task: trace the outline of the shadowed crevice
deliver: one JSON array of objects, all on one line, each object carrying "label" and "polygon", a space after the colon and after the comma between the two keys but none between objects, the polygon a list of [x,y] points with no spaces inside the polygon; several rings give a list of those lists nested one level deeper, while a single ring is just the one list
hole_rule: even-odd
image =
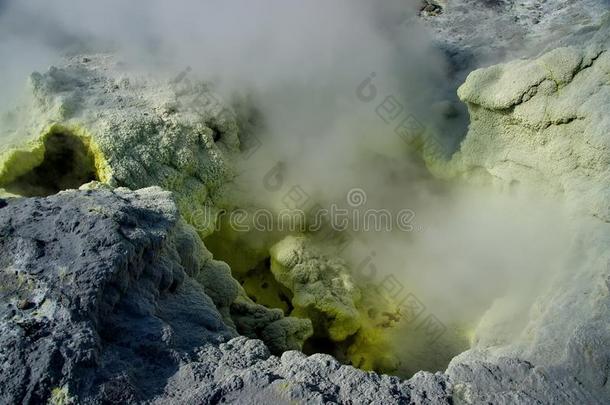
[{"label": "shadowed crevice", "polygon": [[8,192],[28,197],[53,195],[62,190],[71,189],[76,189],[80,186],[94,180],[98,180],[96,173],[94,158],[88,146],[77,136],[61,132],[49,134],[44,141],[44,157],[42,163],[26,173],[18,177],[4,187]]}]

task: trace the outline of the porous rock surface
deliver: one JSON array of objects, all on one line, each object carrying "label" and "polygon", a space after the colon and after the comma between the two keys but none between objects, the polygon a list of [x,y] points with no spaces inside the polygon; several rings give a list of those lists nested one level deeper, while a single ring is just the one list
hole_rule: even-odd
[{"label": "porous rock surface", "polygon": [[157,188],[138,190],[98,188],[94,190],[66,191],[50,197],[0,200],[0,403],[214,403],[223,402],[256,403],[281,403],[291,401],[316,403],[450,403],[450,385],[445,376],[421,373],[408,381],[361,371],[349,366],[343,366],[327,355],[306,356],[294,351],[285,352],[281,358],[273,356],[261,341],[236,336],[234,328],[217,308],[211,295],[220,288],[219,281],[205,276],[212,266],[217,268],[192,229],[181,221],[170,193]]},{"label": "porous rock surface", "polygon": [[426,12],[424,4],[419,18],[432,30],[436,42],[449,56],[459,80],[473,68],[522,57],[531,57],[560,46],[577,45],[589,42],[610,9],[608,0],[549,0],[545,1],[533,0],[427,0],[423,3],[432,5],[436,12]]},{"label": "porous rock surface", "polygon": [[366,370],[372,370],[388,372],[398,372],[401,365],[392,337],[402,318],[398,304],[382,293],[379,288],[354,280],[351,271],[342,259],[325,254],[311,236],[287,236],[270,248],[270,270],[277,283],[290,292],[291,316],[309,319],[313,322],[314,337],[332,341],[335,347],[331,353],[344,362]]},{"label": "porous rock surface", "polygon": [[[197,230],[204,236],[213,229],[214,205],[223,185],[233,175],[226,157],[239,151],[240,143],[235,113],[205,83],[188,76],[187,70],[170,80],[137,73],[108,55],[98,54],[67,58],[63,64],[51,67],[47,72],[31,74],[27,102],[21,107],[1,117],[3,153],[0,157],[0,188],[10,188],[13,181],[41,163],[45,151],[44,136],[57,133],[73,135],[86,142],[94,161],[96,180],[114,186],[123,186],[135,189],[151,186],[159,186],[174,192],[181,211],[186,220],[197,225]],[[211,210],[204,219],[204,209]]]},{"label": "porous rock surface", "polygon": [[491,182],[501,185],[523,183],[554,196],[566,198],[572,208],[608,221],[609,181],[609,165],[610,121],[607,116],[607,108],[610,103],[610,88],[608,80],[610,73],[610,19],[588,46],[558,48],[536,59],[516,61],[473,71],[458,91],[458,95],[468,106],[471,118],[469,133],[452,162],[452,170],[467,178]]},{"label": "porous rock surface", "polygon": [[607,403],[610,398],[610,327],[610,234],[609,230],[610,182],[610,122],[607,117],[610,103],[610,26],[607,22],[586,46],[558,48],[535,59],[517,61],[473,71],[457,94],[469,107],[471,122],[468,134],[443,174],[494,187],[500,191],[526,190],[564,202],[573,220],[573,243],[566,250],[562,266],[549,264],[549,272],[554,275],[533,303],[519,301],[517,292],[499,298],[483,317],[475,333],[472,349],[453,359],[446,372],[454,383],[454,399],[471,403]]},{"label": "porous rock surface", "polygon": [[[581,34],[589,40],[589,46],[559,48],[534,60],[524,60],[473,72],[458,93],[468,106],[472,118],[469,133],[451,163],[434,169],[444,176],[497,185],[501,188],[529,187],[566,200],[575,217],[590,219],[576,231],[570,259],[532,306],[514,308],[528,319],[514,334],[504,336],[502,326],[512,321],[501,300],[486,314],[475,335],[473,348],[455,358],[445,374],[419,373],[407,382],[342,366],[326,355],[305,356],[291,350],[276,358],[263,343],[236,335],[261,328],[246,322],[236,325],[245,298],[222,264],[213,262],[192,228],[181,222],[171,197],[159,189],[69,191],[48,198],[0,200],[0,263],[1,273],[0,326],[1,402],[101,403],[105,401],[132,403],[215,403],[223,400],[244,403],[280,403],[287,401],[322,403],[573,403],[600,404],[609,402],[610,294],[608,192],[610,157],[608,142],[609,67],[607,30],[594,34],[586,27]],[[65,108],[61,96],[80,92],[62,84],[49,93],[44,87],[57,71],[45,78],[33,77],[42,94],[58,96],[40,104],[64,107],[49,110],[66,120],[89,116],[95,126],[93,113]],[[103,141],[97,141],[105,159],[102,173],[122,173],[113,163]],[[306,328],[280,328],[305,337]],[[33,126],[32,137],[40,136],[42,126]],[[117,183],[138,187],[140,183],[122,180]],[[270,316],[259,306],[264,318]]]},{"label": "porous rock surface", "polygon": [[341,262],[337,261],[322,262],[323,259],[315,255],[313,249],[306,249],[306,238],[289,236],[271,248],[271,270],[276,280],[290,290],[293,295],[292,303],[295,311],[305,315],[310,312],[323,319],[328,337],[334,341],[341,341],[356,333],[360,327],[360,318],[355,302],[360,301],[360,291],[353,283]]}]

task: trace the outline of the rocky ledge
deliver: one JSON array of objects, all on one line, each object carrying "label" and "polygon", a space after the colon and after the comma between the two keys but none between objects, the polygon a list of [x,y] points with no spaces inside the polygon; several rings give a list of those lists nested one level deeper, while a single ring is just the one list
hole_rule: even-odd
[{"label": "rocky ledge", "polygon": [[446,376],[421,373],[407,382],[341,365],[329,355],[306,356],[296,351],[286,351],[280,358],[273,356],[262,341],[237,336],[234,324],[212,297],[220,290],[230,291],[233,281],[229,273],[219,278],[223,263],[213,261],[193,229],[181,220],[171,194],[156,187],[137,191],[101,189],[65,191],[50,197],[0,200],[0,367],[2,378],[0,402],[32,404],[107,403],[213,403],[238,401],[242,403],[278,403],[294,400],[315,403],[450,403],[450,385]]},{"label": "rocky ledge", "polygon": [[581,339],[584,345],[571,344],[571,361],[581,360],[574,374],[563,366],[543,367],[515,357],[484,358],[466,354],[451,365],[447,374],[420,372],[407,381],[338,364],[330,355],[318,354],[308,357],[297,351],[287,351],[276,358],[262,341],[237,335],[232,317],[214,296],[219,290],[229,291],[234,282],[229,273],[219,276],[226,267],[212,259],[192,228],[181,220],[171,194],[155,187],[138,191],[101,189],[65,191],[50,197],[0,200],[0,366],[1,373],[0,402],[32,404],[111,403],[283,403],[287,402],[377,404],[402,403],[424,404],[479,403],[603,403],[604,385],[597,377],[597,370],[603,373],[603,352],[597,343],[594,358],[582,355],[596,340]]}]

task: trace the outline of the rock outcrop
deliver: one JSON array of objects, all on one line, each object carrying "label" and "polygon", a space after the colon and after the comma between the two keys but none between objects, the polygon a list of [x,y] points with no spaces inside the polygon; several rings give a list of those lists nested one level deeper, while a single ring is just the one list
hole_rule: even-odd
[{"label": "rock outcrop", "polygon": [[521,60],[474,71],[459,90],[459,96],[468,106],[471,117],[470,129],[458,152],[438,173],[494,187],[500,191],[526,190],[533,195],[542,194],[565,202],[573,222],[573,244],[566,249],[566,258],[561,265],[548,264],[549,273],[555,275],[532,303],[519,301],[518,292],[511,292],[497,300],[484,316],[475,333],[472,349],[455,357],[446,372],[454,383],[454,399],[472,403],[607,403],[609,397],[610,331],[607,321],[610,317],[610,233],[608,228],[610,199],[610,128],[607,114],[610,103],[610,72],[609,37],[610,27],[607,22],[605,29],[599,30],[587,47],[561,47],[532,60]]},{"label": "rock outcrop", "polygon": [[223,297],[237,296],[237,289],[229,286],[231,277],[209,277],[210,273],[227,272],[222,264],[213,261],[191,227],[182,222],[170,193],[155,187],[136,191],[99,189],[93,190],[69,191],[45,198],[24,198],[0,200],[0,402],[32,404],[109,403],[280,403],[294,401],[313,403],[450,403],[450,384],[445,376],[421,373],[408,381],[361,371],[339,363],[327,355],[306,356],[289,350],[280,358],[273,356],[261,341],[238,337],[229,321],[216,307],[228,304]]},{"label": "rock outcrop", "polygon": [[567,0],[545,1],[523,0],[426,0],[428,12],[424,4],[420,17],[425,25],[431,28],[436,42],[448,55],[453,65],[458,80],[473,69],[481,66],[522,57],[534,57],[541,53],[561,46],[576,45],[589,42],[604,19],[604,14],[608,12],[608,3],[604,0],[587,0],[575,1]]},{"label": "rock outcrop", "polygon": [[314,337],[326,342],[327,350],[333,346],[332,354],[343,361],[363,369],[388,372],[397,372],[400,366],[399,355],[392,351],[392,333],[402,317],[398,303],[393,302],[374,286],[358,285],[346,263],[339,258],[325,255],[313,239],[305,236],[288,236],[270,249],[271,257],[270,270],[278,284],[287,291],[290,298],[291,310],[289,315],[312,320]]},{"label": "rock outcrop", "polygon": [[214,230],[215,202],[221,192],[222,185],[232,177],[228,156],[239,151],[240,143],[235,115],[206,84],[189,78],[186,71],[171,81],[135,74],[106,54],[70,58],[63,65],[51,68],[43,74],[33,72],[30,82],[31,94],[30,103],[2,117],[3,153],[0,157],[0,187],[13,194],[29,196],[45,196],[95,180],[115,187],[122,186],[134,189],[151,186],[159,186],[174,192],[183,216],[191,223],[196,223],[198,232],[204,236]]},{"label": "rock outcrop", "polygon": [[2,369],[1,403],[44,403],[64,393],[82,400],[97,398],[118,401],[139,399],[158,391],[172,369],[177,367],[189,349],[205,341],[219,343],[237,335],[225,323],[201,284],[193,280],[208,264],[199,242],[182,229],[187,226],[180,222],[177,209],[169,193],[156,189],[145,189],[135,192],[119,189],[115,191],[97,190],[64,192],[46,199],[3,199],[0,214],[1,277],[2,281],[0,362]]},{"label": "rock outcrop", "polygon": [[610,27],[610,21],[606,30],[599,32],[595,41],[586,47],[567,47],[554,50],[534,60],[521,60],[474,71],[458,91],[460,98],[468,105],[471,118],[469,133],[452,162],[452,170],[463,176],[502,185],[522,183],[540,191],[566,198],[574,210],[593,215],[605,221],[610,221],[608,209],[610,176],[609,160],[610,122],[606,116],[606,110],[610,102],[608,79],[610,72],[610,55],[608,51]]}]

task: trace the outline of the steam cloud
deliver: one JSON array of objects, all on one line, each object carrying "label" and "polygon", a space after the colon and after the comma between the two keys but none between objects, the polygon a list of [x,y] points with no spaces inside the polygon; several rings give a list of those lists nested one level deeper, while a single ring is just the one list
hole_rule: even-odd
[{"label": "steam cloud", "polygon": [[[381,274],[392,274],[402,281],[444,323],[466,323],[472,327],[494,300],[507,292],[521,290],[525,304],[543,286],[570,237],[563,231],[561,206],[517,196],[500,197],[434,180],[408,144],[393,131],[397,122],[385,123],[376,110],[385,97],[392,96],[401,104],[401,118],[411,116],[438,139],[442,150],[449,154],[465,131],[464,120],[449,117],[437,108],[455,101],[455,88],[444,56],[433,44],[428,33],[414,19],[418,2],[393,0],[376,3],[359,0],[318,1],[274,0],[194,1],[169,2],[158,0],[86,2],[21,0],[0,2],[0,108],[5,109],[15,104],[30,72],[44,69],[65,54],[113,51],[131,65],[152,73],[175,74],[190,65],[192,74],[216,82],[218,91],[229,99],[237,92],[250,94],[264,118],[264,128],[258,135],[263,146],[248,159],[238,163],[241,173],[235,186],[261,206],[281,207],[281,193],[266,191],[262,179],[277,162],[283,162],[285,191],[296,184],[321,205],[345,201],[346,192],[356,186],[366,191],[370,208],[412,209],[422,230],[409,233],[375,233],[360,235],[364,247],[348,249],[345,254],[355,266],[370,252],[375,252],[374,264]],[[363,102],[356,94],[358,86],[373,73],[376,100]]]}]

